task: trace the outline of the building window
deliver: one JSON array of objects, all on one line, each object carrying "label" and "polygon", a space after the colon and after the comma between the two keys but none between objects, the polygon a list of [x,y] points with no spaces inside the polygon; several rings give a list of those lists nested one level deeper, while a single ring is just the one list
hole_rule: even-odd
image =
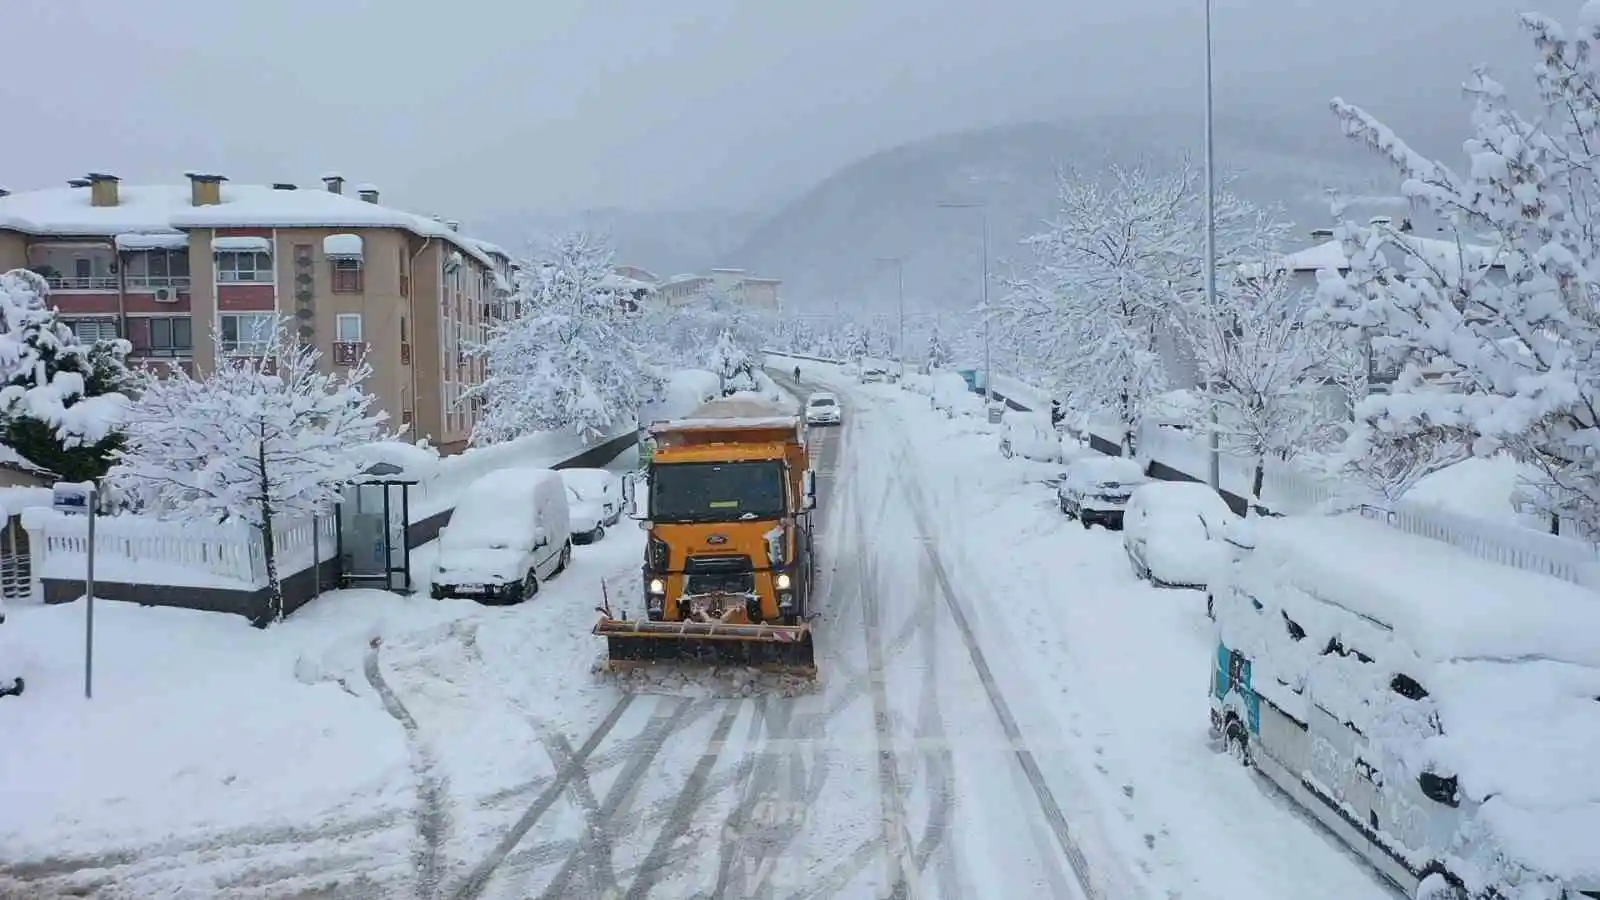
[{"label": "building window", "polygon": [[177,316],[173,317],[151,317],[147,319],[149,327],[149,345],[147,349],[150,355],[163,356],[189,356],[192,352],[192,322],[189,316]]},{"label": "building window", "polygon": [[222,343],[221,350],[226,354],[244,356],[260,356],[265,354],[270,345],[277,326],[276,315],[272,313],[243,313],[239,314],[222,314],[219,318]]},{"label": "building window", "polygon": [[153,250],[128,254],[127,285],[131,288],[147,287],[151,288],[164,287],[187,288],[190,282],[189,256],[187,250]]},{"label": "building window", "polygon": [[336,318],[336,341],[343,343],[359,343],[363,341],[362,330],[362,314],[339,314]]},{"label": "building window", "polygon": [[113,319],[68,319],[63,321],[80,341],[86,343],[114,340],[120,336],[117,321]]},{"label": "building window", "polygon": [[217,251],[216,256],[217,283],[272,283],[274,279],[270,254],[263,252],[239,251]]},{"label": "building window", "polygon": [[363,270],[361,258],[345,257],[330,259],[331,270],[332,290],[336,293],[360,293],[363,289]]}]

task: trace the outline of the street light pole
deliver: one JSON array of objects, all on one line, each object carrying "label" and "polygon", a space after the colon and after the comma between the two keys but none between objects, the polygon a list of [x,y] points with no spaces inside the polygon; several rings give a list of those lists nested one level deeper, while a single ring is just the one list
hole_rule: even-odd
[{"label": "street light pole", "polygon": [[[1205,291],[1208,310],[1216,311],[1216,264],[1213,99],[1212,1],[1205,0],[1205,212],[1206,218],[1205,241]],[[1214,403],[1210,405],[1209,452],[1209,485],[1220,492],[1220,458],[1219,425],[1216,407]]]},{"label": "street light pole", "polygon": [[990,319],[988,308],[989,269],[988,265],[989,247],[989,231],[986,202],[940,202],[935,205],[940,208],[955,209],[979,209],[982,226],[982,244],[981,259],[982,271],[981,304],[984,316],[984,389],[986,404],[992,405],[994,400],[992,369]]},{"label": "street light pole", "polygon": [[897,296],[898,320],[896,346],[896,354],[899,361],[899,373],[902,379],[905,373],[904,360],[904,337],[905,315],[903,281],[904,270],[903,265],[904,260],[900,257],[877,257],[876,261],[895,264],[897,271]]}]

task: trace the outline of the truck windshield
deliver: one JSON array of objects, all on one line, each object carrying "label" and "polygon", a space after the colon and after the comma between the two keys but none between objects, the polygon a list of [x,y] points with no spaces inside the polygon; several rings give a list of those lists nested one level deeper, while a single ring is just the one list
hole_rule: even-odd
[{"label": "truck windshield", "polygon": [[707,522],[778,518],[786,511],[784,471],[780,463],[768,461],[721,463],[677,463],[653,466],[650,475],[650,518],[662,522]]}]

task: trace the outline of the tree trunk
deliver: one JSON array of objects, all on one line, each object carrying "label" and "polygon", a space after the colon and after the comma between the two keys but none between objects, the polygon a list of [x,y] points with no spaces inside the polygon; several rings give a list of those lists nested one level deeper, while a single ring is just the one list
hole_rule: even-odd
[{"label": "tree trunk", "polygon": [[265,627],[270,624],[282,621],[284,614],[284,597],[276,559],[273,523],[273,506],[270,501],[270,481],[266,463],[265,442],[265,423],[259,435],[257,463],[260,477],[262,520],[260,528],[263,544],[264,559],[268,588],[268,607],[265,620],[256,623],[258,627]]},{"label": "tree trunk", "polygon": [[1264,456],[1258,455],[1256,459],[1251,483],[1250,496],[1248,503],[1247,515],[1258,514],[1262,508],[1261,497],[1264,485]]}]

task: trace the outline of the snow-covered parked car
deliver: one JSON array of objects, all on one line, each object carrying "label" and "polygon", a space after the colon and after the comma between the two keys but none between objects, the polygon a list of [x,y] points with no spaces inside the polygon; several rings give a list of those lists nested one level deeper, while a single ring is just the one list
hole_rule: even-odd
[{"label": "snow-covered parked car", "polygon": [[1013,410],[1004,414],[999,448],[1002,455],[1008,458],[1018,455],[1031,460],[1055,463],[1063,462],[1063,452],[1061,436],[1051,425],[1048,415],[1039,413]]},{"label": "snow-covered parked car", "polygon": [[1227,531],[1238,518],[1218,492],[1206,484],[1180,481],[1151,481],[1134,490],[1123,513],[1123,545],[1136,575],[1159,586],[1204,589],[1228,559]]},{"label": "snow-covered parked car", "polygon": [[582,495],[569,484],[566,488],[569,508],[569,520],[573,544],[591,544],[600,541],[605,535],[604,509],[599,503]]},{"label": "snow-covered parked car", "polygon": [[805,407],[805,424],[834,425],[842,424],[842,410],[837,398],[834,394],[827,392],[817,392],[810,395],[807,399]]},{"label": "snow-covered parked car", "polygon": [[433,574],[431,594],[434,598],[467,597],[486,602],[516,603],[535,595],[541,583],[561,573],[571,561],[572,548],[568,491],[560,473],[550,469],[513,468],[494,471],[473,482],[463,492],[438,540],[438,555]]},{"label": "snow-covered parked car", "polygon": [[966,379],[956,372],[939,372],[931,377],[930,405],[934,409],[942,412],[951,419],[957,415],[983,416],[984,412],[984,402],[981,396],[973,392]]},{"label": "snow-covered parked car", "polygon": [[1404,896],[1434,900],[1573,900],[1600,897],[1600,767],[1595,764],[1600,737],[1600,608],[1592,591],[1563,580],[1491,562],[1442,541],[1406,533],[1359,512],[1251,520],[1250,541],[1214,582],[1217,639],[1209,668],[1211,734],[1214,744],[1264,776],[1398,887]]},{"label": "snow-covered parked car", "polygon": [[[600,468],[571,468],[560,470],[564,483],[582,498],[599,504],[602,509],[601,524],[607,527],[615,526],[622,516],[621,482],[616,473]],[[575,534],[581,530],[574,525],[572,529]]]},{"label": "snow-covered parked car", "polygon": [[864,361],[857,380],[861,383],[882,383],[890,380],[889,369],[885,364],[874,361]]},{"label": "snow-covered parked car", "polygon": [[1111,529],[1122,528],[1124,510],[1133,491],[1150,480],[1139,463],[1123,457],[1086,457],[1072,462],[1058,485],[1058,501],[1061,511],[1069,517],[1078,519],[1085,529],[1097,523]]}]

